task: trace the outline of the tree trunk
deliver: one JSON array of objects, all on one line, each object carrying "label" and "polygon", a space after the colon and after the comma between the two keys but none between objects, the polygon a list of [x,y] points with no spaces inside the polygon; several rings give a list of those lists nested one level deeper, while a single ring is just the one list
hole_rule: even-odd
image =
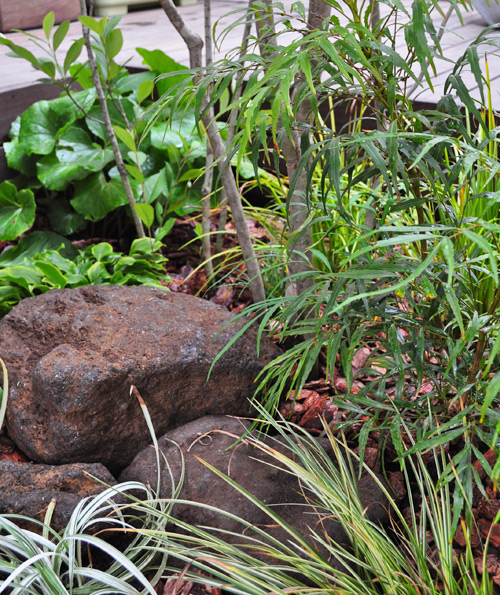
[{"label": "tree trunk", "polygon": [[[307,224],[309,209],[307,202],[307,173],[304,167],[299,174],[293,191],[288,197],[289,210],[288,208],[289,226],[291,237],[289,247],[289,269],[292,276],[297,275],[297,277],[292,279],[287,289],[288,295],[299,295],[311,287],[314,281],[312,277],[305,278],[303,274],[311,270],[312,264],[312,258],[310,249],[312,245],[312,235],[311,228]],[[300,161],[302,157],[300,145],[301,136],[312,123],[312,116],[310,106],[307,102],[302,102],[297,111],[296,126],[292,134],[292,140],[285,135],[283,150],[290,185],[296,178]],[[331,8],[324,0],[311,0],[309,5],[308,26],[311,30],[322,29],[324,20],[330,16]],[[299,74],[295,82],[297,86],[303,82]]]},{"label": "tree trunk", "polygon": [[[206,110],[208,99],[205,95],[202,104],[202,110],[204,114],[202,119],[214,159],[217,163],[221,177],[222,182],[231,210],[243,256],[245,260],[254,302],[264,301],[266,296],[259,263],[256,257],[247,224],[244,215],[241,199],[231,167],[224,159],[225,153],[225,147],[214,118],[213,109]],[[203,41],[184,21],[171,0],[159,0],[167,16],[187,45],[190,57],[190,65],[192,69],[201,69],[202,63],[201,50],[203,46]]]}]

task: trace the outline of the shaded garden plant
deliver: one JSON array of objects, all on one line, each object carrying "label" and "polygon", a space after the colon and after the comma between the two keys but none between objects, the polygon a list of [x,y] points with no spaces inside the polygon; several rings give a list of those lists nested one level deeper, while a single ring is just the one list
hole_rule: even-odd
[{"label": "shaded garden plant", "polygon": [[[66,22],[53,31],[53,12],[44,19],[45,40],[29,34],[51,57],[39,60],[25,48],[21,48],[5,37],[0,37],[0,42],[9,46],[18,57],[27,59],[37,68],[50,76],[50,82],[63,85],[64,95],[56,100],[36,102],[13,123],[9,142],[4,144],[8,166],[21,173],[19,177],[2,185],[0,192],[4,216],[0,225],[0,239],[13,240],[32,226],[38,209],[46,210],[52,230],[65,235],[80,233],[88,227],[89,222],[98,222],[128,204],[97,101],[97,96],[89,67],[77,62],[83,42],[75,42],[70,48],[62,65],[54,54],[68,31]],[[137,74],[130,74],[114,60],[123,43],[121,31],[117,27],[119,17],[99,21],[87,18],[84,23],[92,26],[97,50],[97,65],[108,102],[108,110],[137,204],[134,208],[149,232],[160,240],[170,231],[175,217],[198,208],[201,200],[199,177],[204,163],[205,147],[196,127],[193,115],[157,125],[144,136],[145,115],[155,87],[154,78],[162,73],[185,69],[160,51],[138,50],[151,70]],[[157,90],[164,94],[175,81],[175,77],[158,83]],[[77,82],[85,90],[76,92],[71,89],[71,82]],[[126,227],[118,218],[118,234],[124,234]],[[17,222],[16,227],[9,224],[14,218]]]},{"label": "shaded garden plant", "polygon": [[[472,46],[447,81],[447,93],[433,110],[417,112],[405,90],[422,82],[415,73],[421,68],[424,80],[430,86],[435,56],[440,56],[439,37],[430,12],[439,9],[437,3],[416,0],[409,9],[392,2],[385,5],[378,22],[371,27],[372,4],[330,2],[335,15],[313,30],[308,25],[303,5],[295,4],[296,13],[288,15],[280,5],[267,9],[274,18],[277,32],[270,53],[235,55],[214,64],[195,88],[181,81],[176,92],[160,101],[173,114],[187,97],[196,102],[201,119],[243,72],[248,80],[237,102],[222,103],[216,119],[224,120],[237,111],[239,127],[226,155],[252,159],[257,180],[262,159],[268,159],[283,187],[285,220],[281,253],[264,249],[258,256],[264,264],[267,256],[276,286],[264,304],[251,306],[247,311],[260,326],[293,346],[267,367],[260,379],[259,392],[267,391],[267,408],[275,412],[279,401],[292,390],[299,391],[320,362],[325,378],[331,382],[339,372],[346,378],[347,394],[338,395],[337,404],[353,413],[348,425],[368,415],[369,421],[360,437],[361,453],[372,428],[393,439],[399,433],[393,404],[413,422],[416,442],[411,452],[423,452],[457,440],[459,445],[440,479],[454,483],[455,513],[470,500],[475,481],[472,460],[480,461],[488,475],[497,476],[500,466],[492,470],[481,455],[490,446],[498,451],[497,407],[500,384],[498,366],[498,273],[497,134],[490,102],[478,108],[468,93],[459,70],[467,63],[480,81],[479,43]],[[359,346],[371,349],[363,369],[372,379],[354,392],[351,360]],[[285,142],[300,143],[300,159],[293,178],[280,174]],[[298,189],[308,208],[307,216],[298,229],[293,229],[291,204]],[[349,127],[337,128],[334,108],[356,104],[358,117]],[[409,52],[403,56],[396,49],[396,33],[404,35]],[[297,251],[296,238],[311,235],[311,245]],[[294,32],[298,41],[280,45],[280,34]],[[286,290],[299,279],[305,289],[297,294]],[[291,264],[298,259],[309,265],[295,274]],[[305,105],[310,107],[307,121],[298,115]],[[387,396],[387,384],[395,386],[394,394]],[[469,115],[475,117],[477,131],[470,125]],[[459,110],[459,102],[465,105],[468,115]],[[426,35],[415,35],[417,25]],[[203,104],[209,88],[211,101]]]},{"label": "shaded garden plant", "polygon": [[[224,478],[232,489],[240,491],[243,496],[266,512],[270,524],[281,527],[290,540],[284,543],[270,537],[264,528],[251,526],[241,518],[241,533],[247,537],[236,541],[241,545],[231,545],[226,542],[223,532],[210,531],[171,519],[177,530],[156,533],[158,552],[166,550],[187,565],[182,580],[208,584],[235,593],[306,592],[313,590],[344,593],[446,593],[451,595],[468,592],[493,594],[493,587],[486,569],[486,547],[481,572],[477,572],[471,552],[468,548],[463,558],[456,560],[452,542],[453,529],[452,494],[448,486],[437,487],[420,455],[402,462],[402,470],[409,487],[410,517],[404,516],[390,491],[349,449],[341,436],[334,435],[328,427],[323,427],[335,456],[333,461],[309,433],[285,421],[276,421],[261,411],[270,429],[280,437],[280,449],[275,449],[270,441],[262,442],[253,435],[244,438],[268,455],[272,465],[297,477],[315,512],[326,519],[333,517],[340,523],[348,539],[348,546],[341,546],[330,539],[320,528],[311,530],[311,542],[307,541],[282,520],[275,509],[267,506],[222,473],[210,466],[211,471]],[[390,527],[384,528],[368,519],[357,490],[357,478],[361,470],[372,475],[386,495],[392,521]],[[445,458],[441,448],[432,449],[432,459],[439,470]],[[411,441],[411,433],[399,415],[403,431]]]},{"label": "shaded garden plant", "polygon": [[24,298],[35,296],[53,289],[67,289],[89,285],[148,285],[162,288],[169,278],[165,273],[166,258],[161,255],[160,250],[161,243],[147,238],[139,238],[133,241],[128,255],[115,251],[109,243],[103,242],[90,246],[83,250],[77,249],[63,237],[47,232],[35,232],[17,242],[17,246],[3,253],[0,257],[0,316],[5,314]]}]

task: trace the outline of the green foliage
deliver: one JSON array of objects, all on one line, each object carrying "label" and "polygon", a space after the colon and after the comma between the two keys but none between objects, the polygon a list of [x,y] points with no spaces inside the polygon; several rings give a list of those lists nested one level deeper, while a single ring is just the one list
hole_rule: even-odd
[{"label": "green foliage", "polygon": [[51,289],[73,288],[93,284],[120,285],[147,285],[162,287],[162,282],[169,279],[164,273],[164,264],[166,260],[159,252],[161,244],[148,238],[135,239],[127,255],[114,251],[111,245],[105,242],[90,246],[84,250],[75,250],[71,245],[67,246],[63,237],[36,231],[20,241],[16,247],[3,253],[0,259],[0,314],[5,314],[17,304],[21,299],[43,293]]},{"label": "green foliage", "polygon": [[[153,495],[150,489],[140,483],[128,482],[109,488],[98,496],[83,499],[75,509],[66,528],[59,534],[50,527],[51,503],[44,524],[16,515],[0,515],[0,590],[11,593],[29,592],[44,595],[58,595],[102,593],[121,593],[125,595],[155,594],[152,584],[158,581],[165,563],[150,547],[152,536],[138,535],[121,551],[103,538],[101,530],[99,536],[95,535],[95,526],[106,527],[108,536],[115,531],[123,533],[133,531],[137,520],[134,516],[132,493],[141,495],[146,499],[152,499]],[[162,527],[161,517],[147,513],[141,520],[141,524],[146,532],[153,520],[156,531]],[[18,527],[15,521],[27,521],[38,524],[39,534]],[[94,557],[101,558],[106,563],[102,569],[93,567],[92,562],[88,562],[88,552],[93,552]],[[154,503],[160,511],[165,513],[169,506],[159,500]],[[129,507],[115,504],[117,496],[131,502]],[[160,566],[151,572],[154,559],[160,560]],[[143,574],[149,571],[149,578]]]},{"label": "green foliage", "polygon": [[[298,14],[288,15],[279,4],[272,11],[277,25],[276,50],[259,55],[250,48],[243,58],[231,57],[213,65],[194,89],[181,80],[174,94],[164,98],[164,106],[178,106],[188,96],[199,109],[208,93],[211,106],[221,105],[217,117],[223,119],[237,115],[238,128],[227,153],[241,160],[251,155],[257,180],[262,158],[273,164],[286,199],[269,213],[269,218],[282,215],[282,235],[274,245],[262,246],[258,257],[267,266],[263,274],[273,281],[269,299],[246,310],[252,316],[244,329],[258,322],[260,333],[274,333],[291,347],[261,373],[259,391],[271,412],[291,390],[299,391],[317,369],[319,360],[325,363],[327,380],[339,374],[346,378],[347,394],[338,395],[337,404],[352,414],[345,427],[369,416],[370,427],[393,441],[397,436],[394,406],[411,422],[415,440],[411,453],[422,453],[446,444],[455,444],[450,463],[443,467],[440,481],[453,484],[455,513],[469,501],[475,481],[473,460],[485,463],[481,452],[490,447],[500,452],[498,425],[500,342],[497,325],[500,315],[498,173],[498,131],[489,96],[482,106],[470,98],[460,70],[469,66],[477,80],[483,80],[478,52],[483,36],[468,50],[448,79],[445,94],[434,110],[415,111],[407,89],[422,84],[416,74],[421,70],[429,86],[440,49],[431,11],[439,8],[435,2],[416,0],[409,9],[397,2],[384,3],[388,15],[372,24],[372,3],[331,2],[334,14],[318,29],[307,28],[300,3],[294,6]],[[290,180],[282,174],[283,147],[298,135],[301,157]],[[307,206],[307,220],[295,234],[290,233],[291,203],[299,187]],[[359,347],[368,347],[371,354],[359,376],[372,378],[360,388],[354,386],[353,357]],[[243,72],[248,80],[234,102],[223,101],[226,91]],[[295,252],[296,238],[311,230],[313,242],[303,253]],[[348,110],[352,117],[349,126],[336,125],[335,111]],[[299,260],[310,264],[304,273],[290,275],[290,262]],[[396,34],[404,34],[409,53],[398,53]],[[307,279],[308,289],[294,296],[293,283]],[[297,41],[280,45],[280,34],[294,33]],[[496,480],[500,468],[484,470]]]},{"label": "green foliage", "polygon": [[[26,110],[12,125],[9,142],[3,144],[9,166],[23,175],[14,181],[19,189],[16,199],[14,189],[9,189],[11,207],[0,210],[0,231],[9,224],[9,234],[3,230],[3,239],[14,239],[34,224],[32,193],[48,207],[49,222],[54,232],[69,235],[83,231],[90,222],[96,222],[126,205],[127,201],[100,112],[89,68],[77,62],[84,40],[74,42],[61,65],[55,52],[69,29],[64,23],[54,30],[51,12],[44,22],[45,39],[26,34],[48,55],[42,61],[6,38],[0,38],[0,43],[8,45],[16,56],[28,60],[65,92],[59,99],[38,102]],[[98,21],[88,17],[81,17],[93,33],[93,42],[100,75],[105,89],[111,118],[141,213],[146,213],[151,233],[160,240],[170,231],[174,217],[188,213],[199,207],[201,196],[199,179],[205,155],[205,146],[192,115],[147,125],[153,92],[163,92],[187,75],[180,74],[155,82],[157,76],[186,69],[159,51],[139,50],[150,71],[131,75],[114,60],[122,45],[122,33],[117,27],[119,19],[115,17]],[[75,80],[85,89],[77,93],[70,89]],[[13,227],[9,221],[16,216],[17,226]],[[153,207],[153,222],[147,204]]]},{"label": "green foliage", "polygon": [[[161,577],[166,566],[167,552],[158,553],[154,546],[156,542],[152,532],[165,530],[173,502],[158,499],[150,487],[131,481],[108,487],[100,494],[82,499],[74,509],[67,525],[61,532],[57,532],[50,526],[56,501],[49,502],[43,522],[14,514],[0,514],[0,592],[19,593],[29,592],[44,595],[58,595],[106,593],[120,593],[124,595],[156,594],[154,587]],[[3,370],[3,396],[0,405],[0,427],[4,415],[8,389],[8,374],[1,358],[0,365]],[[158,447],[150,415],[143,401],[139,397],[139,403],[158,455]],[[109,255],[108,245],[102,244],[94,251],[100,256]],[[118,534],[122,536],[121,546],[117,547],[110,542]],[[135,248],[135,253],[147,251],[141,241]],[[173,487],[173,498],[177,497],[182,483]],[[34,530],[23,529],[18,524],[35,526]],[[145,534],[137,533],[138,524]]]},{"label": "green foliage", "polygon": [[[295,476],[314,510],[321,518],[338,521],[347,538],[347,545],[338,544],[324,531],[320,521],[311,527],[309,539],[299,534],[279,516],[279,510],[265,504],[220,471],[205,463],[210,470],[227,481],[228,485],[266,513],[270,524],[281,529],[287,539],[280,541],[272,538],[263,528],[231,516],[232,521],[241,522],[241,530],[235,536],[237,545],[227,544],[222,534],[170,519],[177,530],[157,533],[157,549],[188,563],[186,579],[211,584],[232,593],[260,595],[284,592],[332,592],[345,594],[428,594],[493,593],[493,587],[486,569],[486,547],[483,556],[483,576],[478,576],[470,547],[457,561],[453,549],[453,497],[447,485],[436,486],[426,464],[420,456],[402,462],[402,469],[408,491],[409,517],[403,515],[391,492],[380,477],[361,464],[357,456],[325,426],[326,437],[333,455],[333,461],[318,442],[301,428],[284,421],[276,421],[261,411],[270,432],[279,442],[277,449],[269,436],[265,442],[251,435],[245,436],[244,441],[255,446],[269,458],[270,464]],[[389,530],[368,519],[358,491],[358,478],[361,470],[370,477],[385,496],[392,523]],[[439,471],[445,459],[444,451],[438,446],[431,449],[433,463]],[[401,416],[396,413],[401,431],[411,443],[412,437]]]},{"label": "green foliage", "polygon": [[28,189],[18,191],[14,184],[6,181],[0,184],[0,241],[6,241],[15,239],[20,235],[30,228],[34,221],[35,215],[35,204],[33,192]]}]

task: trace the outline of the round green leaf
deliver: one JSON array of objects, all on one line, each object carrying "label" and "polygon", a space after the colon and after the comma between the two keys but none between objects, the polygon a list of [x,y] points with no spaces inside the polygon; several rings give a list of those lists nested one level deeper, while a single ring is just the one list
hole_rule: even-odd
[{"label": "round green leaf", "polygon": [[77,107],[70,103],[69,98],[61,98],[49,102],[44,100],[36,103],[31,106],[22,114],[19,140],[28,155],[33,154],[47,155],[51,153],[55,146],[59,131],[77,118]]},{"label": "round green leaf", "polygon": [[84,179],[90,173],[85,168],[77,164],[61,162],[56,155],[52,154],[41,158],[37,165],[37,177],[47,189],[55,191],[61,191],[67,188],[70,183],[76,180]]},{"label": "round green leaf", "polygon": [[36,206],[33,192],[28,189],[18,191],[15,185],[7,181],[0,184],[0,241],[7,241],[13,240],[26,231],[33,225],[35,218],[35,212]]},{"label": "round green leaf", "polygon": [[92,142],[88,134],[82,129],[77,126],[73,126],[62,134],[59,140],[59,146],[56,150],[56,154],[59,160],[63,163],[79,165],[83,167],[88,171],[100,171],[109,163],[114,159],[113,153],[110,148],[104,148],[98,144]]},{"label": "round green leaf", "polygon": [[127,204],[126,196],[120,179],[112,179],[107,181],[103,173],[99,172],[89,176],[84,180],[75,184],[75,190],[74,197],[71,201],[73,208],[87,219],[93,221],[98,221],[110,212],[121,206]]}]

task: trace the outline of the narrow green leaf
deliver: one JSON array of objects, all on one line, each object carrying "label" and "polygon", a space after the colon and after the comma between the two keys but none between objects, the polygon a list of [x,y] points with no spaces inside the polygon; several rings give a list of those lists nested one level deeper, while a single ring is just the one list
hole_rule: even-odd
[{"label": "narrow green leaf", "polygon": [[447,282],[448,286],[452,286],[454,268],[455,264],[454,257],[454,248],[452,243],[450,239],[445,236],[441,241],[440,246],[441,250],[446,261],[448,266],[448,280]]},{"label": "narrow green leaf", "polygon": [[495,361],[496,357],[500,351],[500,333],[498,333],[489,355],[486,367],[482,375],[483,379],[487,378],[491,368]]},{"label": "narrow green leaf", "polygon": [[34,68],[39,69],[39,62],[37,58],[30,51],[23,47],[15,44],[10,40],[0,38],[0,42],[5,45],[8,45],[10,49],[14,52],[15,56],[19,57],[26,60],[30,62]]},{"label": "narrow green leaf", "polygon": [[84,44],[84,39],[82,38],[73,42],[66,54],[63,67],[65,73],[69,71],[70,66],[77,60],[80,55],[82,48]]},{"label": "narrow green leaf", "polygon": [[65,38],[67,34],[69,29],[70,23],[69,21],[63,21],[58,27],[54,34],[53,39],[53,48],[55,52],[58,49],[60,45]]},{"label": "narrow green leaf", "polygon": [[194,168],[196,169],[191,169],[187,171],[180,177],[178,181],[181,182],[192,181],[198,179],[202,175],[204,170],[200,168]]},{"label": "narrow green leaf", "polygon": [[125,167],[130,176],[136,180],[139,184],[143,184],[145,179],[143,174],[139,168],[134,165],[129,164],[125,164]]},{"label": "narrow green leaf", "polygon": [[497,265],[498,253],[494,247],[483,237],[471,230],[464,227],[461,228],[462,234],[466,236],[469,240],[475,244],[481,249],[483,253],[488,255],[489,260],[491,268],[491,273],[496,285],[498,285],[499,281],[498,269]]},{"label": "narrow green leaf", "polygon": [[453,288],[449,285],[445,284],[443,288],[447,299],[455,317],[460,330],[461,335],[463,340],[465,341],[465,330],[461,310],[456,294]]},{"label": "narrow green leaf", "polygon": [[100,22],[93,18],[89,16],[80,16],[79,19],[82,25],[86,27],[94,32],[100,36],[102,36],[104,29],[104,20]]},{"label": "narrow green leaf", "polygon": [[401,351],[401,345],[398,338],[398,333],[396,325],[391,325],[389,332],[389,338],[392,350],[392,354],[395,360],[400,376],[404,377],[404,363]]},{"label": "narrow green leaf", "polygon": [[390,426],[390,430],[392,442],[398,456],[398,457],[402,457],[404,454],[404,450],[402,438],[402,425],[401,420],[397,414],[391,422]]},{"label": "narrow green leaf", "polygon": [[55,22],[55,15],[53,11],[51,11],[45,15],[42,25],[47,41],[50,37],[50,35]]},{"label": "narrow green leaf", "polygon": [[483,423],[485,417],[488,409],[491,405],[500,392],[500,372],[497,372],[495,375],[488,383],[484,399],[481,409],[480,423]]},{"label": "narrow green leaf", "polygon": [[118,139],[122,141],[130,151],[134,153],[138,150],[136,146],[135,141],[130,131],[126,129],[116,125],[114,125],[113,128]]},{"label": "narrow green leaf", "polygon": [[409,456],[418,452],[428,452],[431,450],[444,445],[452,441],[456,438],[463,436],[469,426],[465,425],[449,431],[436,434],[427,438],[424,442],[420,443],[420,442],[411,447],[405,454]]}]

